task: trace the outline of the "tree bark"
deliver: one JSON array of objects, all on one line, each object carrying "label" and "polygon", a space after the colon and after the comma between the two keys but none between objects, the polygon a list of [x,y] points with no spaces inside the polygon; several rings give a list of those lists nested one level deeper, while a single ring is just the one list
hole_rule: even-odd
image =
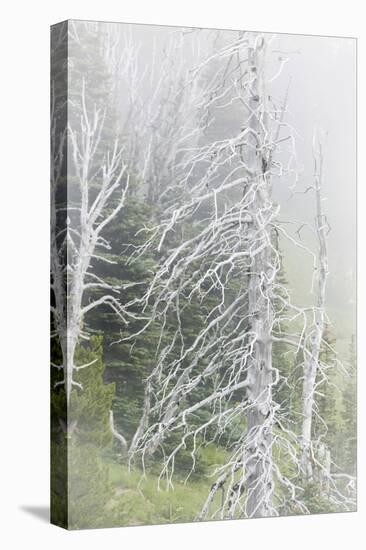
[{"label": "tree bark", "polygon": [[312,426],[314,402],[314,396],[321,344],[325,325],[325,302],[326,284],[328,273],[327,242],[327,234],[329,227],[326,217],[323,211],[321,190],[323,183],[323,153],[320,141],[316,152],[314,143],[314,159],[315,179],[314,188],[315,192],[316,208],[315,226],[318,242],[317,281],[317,301],[314,310],[313,326],[309,338],[308,348],[310,353],[306,354],[304,358],[303,408],[302,437],[302,455],[301,462],[304,473],[307,478],[311,480],[313,476],[312,441]]},{"label": "tree bark", "polygon": [[248,304],[251,329],[256,336],[253,354],[249,362],[247,396],[251,405],[248,414],[248,441],[246,461],[247,467],[247,517],[261,517],[270,515],[273,490],[271,445],[272,439],[271,413],[272,401],[272,348],[271,335],[273,315],[271,286],[275,273],[272,260],[270,220],[273,212],[271,197],[270,180],[266,169],[267,163],[266,139],[267,125],[265,78],[264,72],[265,42],[263,38],[255,38],[254,45],[249,50],[249,69],[253,75],[249,104],[252,114],[250,121],[251,130],[249,167],[254,174],[252,183],[253,191],[251,229],[256,252],[252,255],[252,264],[249,274],[249,283]]}]

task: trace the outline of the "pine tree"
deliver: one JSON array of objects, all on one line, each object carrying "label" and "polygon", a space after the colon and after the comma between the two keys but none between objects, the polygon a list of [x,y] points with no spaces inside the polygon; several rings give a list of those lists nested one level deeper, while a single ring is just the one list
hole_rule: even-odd
[{"label": "pine tree", "polygon": [[[140,331],[146,322],[144,319],[129,319],[128,324],[118,319],[109,309],[102,306],[89,317],[88,326],[91,330],[104,336],[104,361],[106,365],[105,381],[116,383],[116,395],[113,405],[114,416],[117,429],[130,441],[140,420],[144,397],[145,381],[154,367],[154,355],[159,339],[158,327],[151,325],[142,336],[135,338],[133,348],[128,337]],[[143,236],[137,232],[143,226],[149,224],[152,216],[152,207],[148,205],[139,197],[141,184],[133,181],[130,185],[131,193],[122,212],[105,231],[105,238],[111,242],[111,248],[106,256],[116,264],[98,265],[98,273],[102,278],[120,289],[119,296],[122,304],[127,303],[137,296],[141,296],[154,273],[155,261],[151,255],[131,262],[130,255],[134,248],[141,244]]]},{"label": "pine tree", "polygon": [[72,390],[69,408],[68,429],[65,435],[69,439],[68,450],[68,476],[69,492],[68,496],[69,512],[69,528],[81,528],[102,526],[104,521],[105,508],[112,497],[112,491],[108,478],[108,468],[103,462],[103,456],[111,445],[112,439],[109,423],[109,413],[115,392],[114,384],[105,384],[103,378],[104,371],[102,337],[93,335],[88,343],[78,347],[77,354],[77,362],[90,365],[77,373],[76,381],[82,385],[82,389],[76,388]]},{"label": "pine tree", "polygon": [[344,417],[343,441],[342,446],[344,459],[344,466],[347,473],[352,476],[356,476],[357,466],[357,366],[357,357],[355,336],[353,334],[349,348],[349,370],[343,395]]},{"label": "pine tree", "polygon": [[341,410],[342,406],[341,402],[340,393],[339,373],[336,368],[336,359],[335,348],[336,340],[331,331],[329,324],[326,324],[323,336],[323,340],[320,353],[320,365],[317,376],[317,389],[315,403],[315,412],[312,429],[313,429],[313,441],[322,440],[331,451],[332,461],[338,464],[340,457],[340,451],[342,447],[342,424],[344,417]]},{"label": "pine tree", "polygon": [[[61,425],[67,426],[67,415],[65,391],[63,385],[54,386],[63,379],[63,373],[55,368],[51,368],[50,391],[51,398],[50,402],[51,416],[50,435],[51,443],[50,448],[51,454],[50,458],[51,466],[51,522],[57,525],[67,528],[68,518],[68,442],[61,428]],[[62,363],[62,352],[56,334],[51,340],[51,357],[52,363],[56,365]],[[51,316],[51,331],[54,327]]]},{"label": "pine tree", "polygon": [[103,463],[103,456],[110,446],[112,437],[109,424],[109,413],[115,391],[114,384],[105,384],[103,378],[104,371],[102,337],[93,335],[88,343],[77,348],[77,361],[81,364],[90,363],[88,367],[79,371],[76,380],[83,388],[73,388],[66,417],[66,398],[63,386],[54,387],[56,377],[52,376],[53,388],[51,396],[52,418],[52,443],[51,447],[52,479],[52,496],[51,515],[54,522],[76,529],[102,525],[106,505],[112,497],[112,490],[109,484],[107,467]]},{"label": "pine tree", "polygon": [[[286,411],[286,423],[292,430],[296,430],[300,420],[299,412],[301,409],[301,383],[297,383],[301,376],[301,372],[302,354],[301,350],[294,357],[292,351],[286,343],[275,341],[272,346],[273,362],[273,367],[277,369],[279,374],[280,379],[279,384],[275,387],[273,397],[274,401],[280,405],[282,411]],[[277,294],[274,303],[276,314],[279,318],[286,318],[290,314],[284,305],[284,301],[287,297],[286,292],[288,285],[282,254],[277,243],[277,248],[280,258],[281,266],[278,272],[275,290]],[[277,322],[274,328],[277,335],[281,336],[290,331],[290,323],[286,320],[282,320]]]}]

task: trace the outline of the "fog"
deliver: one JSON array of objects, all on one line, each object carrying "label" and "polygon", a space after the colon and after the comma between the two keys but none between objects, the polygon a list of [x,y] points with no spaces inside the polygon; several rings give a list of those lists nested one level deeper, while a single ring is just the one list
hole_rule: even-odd
[{"label": "fog", "polygon": [[[299,163],[304,167],[299,179],[299,188],[305,189],[312,184],[313,173],[312,140],[314,129],[322,130],[325,134],[324,159],[324,186],[325,208],[331,229],[328,237],[329,275],[327,291],[328,309],[338,340],[346,333],[355,332],[356,240],[356,43],[355,39],[288,35],[278,35],[279,50],[289,51],[289,59],[282,77],[277,83],[279,94],[289,81],[289,109],[296,132],[296,144]],[[281,211],[291,219],[313,220],[314,200],[310,193],[295,196],[288,202],[281,200]],[[292,286],[300,294],[304,293],[304,279],[309,279],[311,269],[292,247],[293,254],[286,255]],[[302,238],[311,240],[304,230]],[[286,192],[282,189],[279,194],[284,198]]]},{"label": "fog", "polygon": [[[325,209],[331,230],[328,237],[329,269],[327,292],[328,313],[338,340],[347,339],[355,332],[356,253],[356,40],[347,38],[267,34],[270,52],[267,70],[270,92],[278,103],[283,102],[288,89],[287,111],[285,120],[291,127],[295,138],[296,156],[293,166],[298,176],[295,194],[290,191],[293,180],[289,177],[273,178],[273,196],[281,206],[281,219],[300,222],[287,228],[288,232],[294,235],[297,228],[302,222],[312,223],[314,218],[314,193],[303,193],[312,184],[314,171],[312,145],[314,132],[322,136],[324,151],[324,185]],[[123,34],[125,44],[129,43],[138,48],[140,61],[139,72],[145,75],[141,96],[147,98],[151,92],[153,82],[159,78],[159,70],[169,38],[173,34],[182,34],[185,46],[177,51],[177,63],[186,64],[188,70],[196,65],[221,43],[231,39],[238,31],[195,30],[167,27],[105,23],[99,26]],[[286,274],[296,299],[303,305],[314,300],[311,290],[312,270],[312,259],[283,238],[281,245],[284,252]],[[316,244],[309,229],[304,228],[300,234],[304,245],[316,250]],[[281,146],[279,157],[284,160],[292,152],[293,144]],[[231,125],[240,123],[240,116],[234,112],[233,120],[219,121],[231,131]],[[271,81],[282,62],[284,66],[280,77]],[[120,109],[122,113],[125,104],[124,91],[122,85]]]}]

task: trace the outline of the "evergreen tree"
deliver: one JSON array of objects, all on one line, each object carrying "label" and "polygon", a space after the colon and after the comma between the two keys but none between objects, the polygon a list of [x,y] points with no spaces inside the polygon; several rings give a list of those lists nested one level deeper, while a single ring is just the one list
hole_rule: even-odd
[{"label": "evergreen tree", "polygon": [[[128,337],[139,332],[147,322],[143,319],[130,317],[127,324],[117,318],[107,307],[102,306],[88,318],[88,326],[92,331],[104,335],[104,361],[106,365],[105,381],[116,383],[116,395],[113,405],[116,428],[129,440],[133,437],[141,416],[144,397],[145,381],[154,366],[154,355],[159,339],[158,327],[152,325],[140,336],[135,338],[133,348]],[[142,259],[130,262],[130,253],[143,242],[144,237],[137,231],[150,222],[152,215],[152,207],[143,202],[140,196],[142,186],[137,182],[131,182],[130,187],[131,192],[121,213],[106,229],[104,237],[112,243],[106,257],[115,264],[108,263],[98,266],[97,274],[119,289],[119,296],[122,304],[127,303],[135,297],[140,296],[146,291],[146,286],[153,275],[155,267],[154,257],[145,255]],[[99,297],[97,290],[93,298]]]},{"label": "evergreen tree", "polygon": [[349,349],[349,370],[343,395],[344,416],[343,441],[342,446],[344,457],[344,466],[346,471],[349,475],[356,476],[357,466],[357,366],[357,357],[355,337],[353,334]]},{"label": "evergreen tree", "polygon": [[70,528],[81,528],[102,525],[106,505],[113,496],[108,481],[107,467],[102,463],[103,456],[110,446],[112,437],[109,424],[109,413],[115,391],[114,384],[105,384],[103,379],[104,367],[102,360],[102,337],[93,335],[88,343],[77,348],[77,361],[81,364],[90,363],[89,366],[79,371],[76,380],[83,388],[73,388],[68,411],[66,405],[66,398],[63,385],[54,387],[58,372],[52,379],[51,405],[52,409],[52,444],[51,449],[52,475],[52,502],[51,511],[52,519]]},{"label": "evergreen tree", "polygon": [[105,384],[103,379],[104,367],[102,359],[103,354],[102,337],[94,335],[87,344],[79,347],[77,351],[77,362],[90,365],[78,372],[76,381],[81,384],[82,389],[76,388],[72,390],[69,408],[68,428],[67,432],[68,444],[69,528],[82,528],[102,526],[105,520],[106,506],[112,497],[112,489],[109,483],[107,466],[103,462],[103,456],[111,445],[112,437],[109,424],[109,415],[115,390],[114,384]]},{"label": "evergreen tree", "polygon": [[342,424],[344,420],[344,416],[342,408],[340,389],[340,376],[336,366],[336,361],[335,348],[336,340],[331,331],[329,324],[326,324],[323,336],[323,340],[320,353],[320,367],[317,374],[317,387],[315,403],[315,412],[312,429],[313,429],[313,440],[318,441],[320,438],[327,446],[331,452],[332,461],[338,464],[340,459],[340,452],[342,448]]},{"label": "evergreen tree", "polygon": [[[296,431],[300,421],[301,401],[301,375],[302,351],[300,350],[295,357],[291,348],[286,343],[275,341],[272,347],[272,356],[273,366],[278,372],[280,378],[278,385],[275,386],[273,396],[274,401],[280,405],[281,411],[286,412],[284,420],[291,430]],[[278,251],[281,265],[277,275],[275,290],[277,296],[274,301],[275,313],[279,321],[276,322],[275,329],[276,335],[281,336],[286,335],[290,330],[290,323],[286,320],[289,316],[288,308],[283,305],[288,298],[287,294],[288,284],[282,255],[278,242],[276,247]]]},{"label": "evergreen tree", "polygon": [[[51,453],[50,459],[51,465],[51,522],[66,528],[68,523],[68,442],[61,428],[62,425],[67,426],[67,416],[66,401],[64,385],[54,386],[63,379],[63,373],[59,370],[55,368],[51,368],[50,387],[50,392],[51,398],[50,402],[51,416],[50,435],[51,443],[50,447]],[[53,364],[57,365],[62,363],[62,352],[56,334],[51,340],[51,359]],[[54,330],[53,318],[51,316],[51,331]]]}]

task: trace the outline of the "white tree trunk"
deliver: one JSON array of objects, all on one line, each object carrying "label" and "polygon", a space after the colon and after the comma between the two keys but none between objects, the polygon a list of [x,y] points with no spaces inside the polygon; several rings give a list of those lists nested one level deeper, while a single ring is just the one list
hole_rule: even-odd
[{"label": "white tree trunk", "polygon": [[[88,112],[85,85],[83,81],[80,98],[81,106],[81,122],[77,130],[70,125],[62,140],[51,129],[51,264],[55,302],[53,310],[57,332],[60,342],[63,360],[62,365],[52,365],[63,370],[64,379],[56,384],[65,386],[67,401],[69,401],[73,385],[82,388],[74,379],[74,372],[90,365],[75,365],[75,350],[82,334],[82,325],[85,314],[102,303],[109,305],[118,315],[122,316],[123,309],[118,299],[114,294],[120,290],[95,275],[91,269],[91,262],[93,258],[111,263],[103,254],[98,254],[98,250],[108,249],[109,245],[101,235],[104,227],[114,219],[123,206],[128,188],[129,178],[126,174],[126,166],[122,160],[123,149],[115,142],[113,151],[109,151],[97,172],[101,174],[100,187],[95,198],[90,197],[90,182],[95,176],[93,162],[99,151],[101,134],[105,120],[95,108],[92,117]],[[67,194],[66,217],[66,224],[58,235],[56,222],[59,212],[56,195],[58,186],[68,184],[68,193],[71,188],[69,183],[60,180],[58,167],[63,161],[56,147],[63,139],[68,141],[69,154],[73,160],[74,176],[77,182],[78,191],[73,192],[72,197],[75,204],[71,205],[71,197]],[[92,288],[104,289],[106,293],[101,298],[84,305],[85,291]],[[69,115],[72,121],[77,120],[80,113],[72,111]],[[117,199],[117,205],[111,205],[112,199]]]},{"label": "white tree trunk", "polygon": [[268,152],[265,147],[267,126],[266,97],[264,68],[265,50],[265,40],[256,38],[254,46],[249,50],[249,69],[254,73],[249,106],[254,115],[250,118],[251,139],[250,144],[252,149],[248,164],[253,176],[253,198],[251,210],[253,222],[250,227],[257,252],[252,257],[252,265],[249,272],[249,285],[248,302],[250,329],[256,336],[253,354],[249,361],[247,397],[250,404],[248,415],[248,440],[246,456],[247,472],[247,516],[252,517],[262,517],[270,514],[273,489],[272,470],[272,452],[271,448],[272,438],[271,425],[272,391],[272,348],[271,335],[273,315],[272,294],[271,287],[275,274],[272,257],[270,220],[273,214],[269,176],[267,172]]},{"label": "white tree trunk", "polygon": [[314,158],[315,180],[314,186],[316,206],[315,228],[318,241],[318,258],[316,272],[317,287],[316,288],[316,298],[317,300],[313,315],[314,316],[312,329],[307,342],[307,348],[309,352],[304,355],[303,406],[302,439],[302,466],[305,476],[311,480],[313,476],[313,470],[312,427],[314,403],[314,397],[321,345],[325,324],[325,312],[326,284],[328,273],[327,240],[327,234],[329,227],[323,210],[322,201],[323,169],[323,155],[321,143],[318,143],[318,151],[315,150],[315,137],[314,140]]}]

